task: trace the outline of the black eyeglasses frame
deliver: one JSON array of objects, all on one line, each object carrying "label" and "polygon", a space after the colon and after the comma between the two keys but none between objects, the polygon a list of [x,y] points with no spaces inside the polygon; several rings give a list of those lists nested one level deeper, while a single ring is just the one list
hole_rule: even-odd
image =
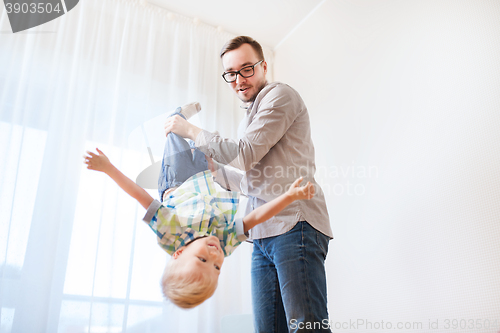
[{"label": "black eyeglasses frame", "polygon": [[[255,66],[256,66],[263,62],[265,60],[261,60],[259,61],[253,65],[246,66],[242,68],[238,71],[234,71],[224,72],[222,75],[223,79],[228,83],[231,83],[236,81],[237,80],[237,76],[239,75],[244,78],[248,78],[253,76],[255,73]],[[253,71],[251,75],[246,76],[241,73],[242,70],[249,69],[247,68],[252,68]],[[228,74],[235,74],[235,79],[230,81],[227,80],[225,76]]]}]

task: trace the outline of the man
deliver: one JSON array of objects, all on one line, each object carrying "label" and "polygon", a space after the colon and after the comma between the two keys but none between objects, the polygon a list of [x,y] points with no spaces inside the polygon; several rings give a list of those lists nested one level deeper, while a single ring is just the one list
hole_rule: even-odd
[{"label": "man", "polygon": [[[295,178],[302,176],[305,180],[317,185],[314,179],[315,168],[314,151],[307,108],[297,92],[285,84],[266,82],[267,65],[260,45],[250,37],[240,36],[229,41],[222,49],[221,55],[224,71],[223,78],[238,97],[247,106],[246,115],[239,127],[239,140],[224,139],[217,135],[203,130],[178,117],[169,118],[165,124],[165,133],[172,132],[195,141],[197,147],[217,162],[230,165],[244,171],[244,176],[239,178],[233,173],[228,172],[228,177],[216,180],[224,187],[239,190],[249,197],[247,212],[282,194]],[[256,331],[261,332],[316,331],[327,330],[326,325],[328,319],[325,269],[324,264],[328,249],[328,243],[332,236],[325,200],[322,192],[317,188],[318,195],[311,200],[293,203],[276,216],[251,230],[250,237],[253,241],[252,268],[252,294]],[[231,147],[236,147],[237,157],[234,151]]]}]

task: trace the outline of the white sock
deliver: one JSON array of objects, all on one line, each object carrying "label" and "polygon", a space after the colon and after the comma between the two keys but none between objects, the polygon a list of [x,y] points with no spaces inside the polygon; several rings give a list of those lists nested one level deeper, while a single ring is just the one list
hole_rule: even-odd
[{"label": "white sock", "polygon": [[196,102],[195,102],[188,104],[181,107],[181,109],[180,113],[187,119],[188,119],[196,114],[201,110],[201,106],[200,103]]}]

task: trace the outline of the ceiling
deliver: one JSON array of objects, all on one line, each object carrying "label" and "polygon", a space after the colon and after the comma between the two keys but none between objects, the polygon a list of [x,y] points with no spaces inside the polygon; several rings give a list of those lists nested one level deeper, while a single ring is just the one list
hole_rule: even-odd
[{"label": "ceiling", "polygon": [[161,7],[169,11],[198,20],[202,22],[222,29],[227,32],[237,35],[247,35],[253,37],[262,44],[274,50],[285,37],[325,0],[255,0],[251,1],[229,0],[147,0],[148,3]]}]

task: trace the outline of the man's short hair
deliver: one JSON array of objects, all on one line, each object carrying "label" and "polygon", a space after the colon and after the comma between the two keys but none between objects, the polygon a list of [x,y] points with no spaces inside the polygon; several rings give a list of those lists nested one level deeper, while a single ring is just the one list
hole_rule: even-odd
[{"label": "man's short hair", "polygon": [[221,59],[224,55],[224,54],[230,51],[234,50],[238,48],[244,44],[248,44],[253,48],[257,55],[260,61],[261,60],[265,60],[264,57],[263,51],[261,46],[257,41],[250,37],[246,36],[238,36],[228,41],[223,47],[220,53],[220,55]]}]

